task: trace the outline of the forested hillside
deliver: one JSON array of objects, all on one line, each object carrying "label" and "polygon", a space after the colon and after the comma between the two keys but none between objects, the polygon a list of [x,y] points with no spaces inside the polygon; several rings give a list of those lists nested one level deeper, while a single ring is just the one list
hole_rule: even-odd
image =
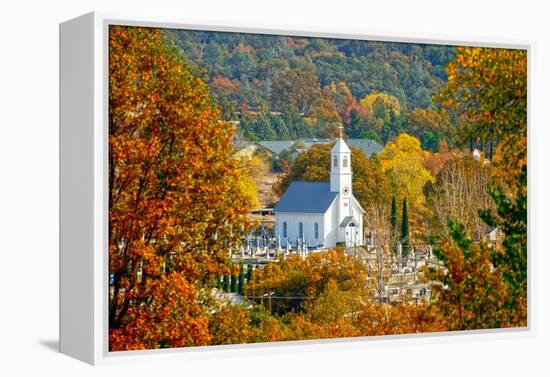
[{"label": "forested hillside", "polygon": [[[527,227],[527,50],[457,47],[454,51],[441,47],[213,33],[167,32],[161,29],[112,25],[109,34],[109,351],[117,351],[464,330],[527,327]],[[348,136],[376,138],[385,143],[381,151],[368,157],[352,145],[353,194],[365,211],[362,216],[367,245],[343,241],[333,249],[309,248],[303,233],[304,225],[315,229],[308,216],[293,210],[302,240],[283,251],[279,224],[271,235],[264,223],[251,221],[249,214],[259,207],[258,193],[268,168],[262,154],[235,153],[233,125],[219,120],[233,120],[245,138],[290,138],[313,135],[335,135],[342,123]],[[330,173],[331,144],[317,144],[306,150],[290,162],[280,155],[281,181],[275,187],[281,194],[292,181],[328,181]],[[472,156],[443,142],[452,135],[463,141],[490,146]],[[343,222],[334,222],[329,231],[337,231]],[[307,191],[299,200],[309,200]]]},{"label": "forested hillside", "polygon": [[195,65],[206,82],[222,113],[222,119],[238,121],[244,138],[252,140],[279,139],[291,139],[299,137],[330,137],[336,135],[338,125],[344,123],[347,136],[355,138],[371,138],[383,143],[405,131],[419,138],[424,148],[436,150],[442,137],[450,141],[453,121],[448,115],[437,110],[433,105],[432,96],[440,91],[446,82],[445,66],[454,58],[454,47],[444,46],[333,39],[309,38],[252,34],[171,30],[165,34],[174,40],[186,59]]}]

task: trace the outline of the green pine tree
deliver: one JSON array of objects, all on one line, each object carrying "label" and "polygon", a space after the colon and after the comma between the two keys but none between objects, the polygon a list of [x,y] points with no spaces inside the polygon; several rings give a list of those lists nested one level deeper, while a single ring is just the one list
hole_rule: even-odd
[{"label": "green pine tree", "polygon": [[360,138],[363,136],[361,131],[361,119],[359,113],[356,109],[352,109],[350,113],[350,122],[348,126],[347,128],[346,126],[346,135],[351,138]]},{"label": "green pine tree", "polygon": [[401,233],[401,241],[403,253],[403,257],[404,256],[408,255],[409,251],[409,227],[407,207],[407,202],[405,197],[403,200],[402,214]]},{"label": "green pine tree", "polygon": [[248,265],[246,280],[248,284],[249,283],[252,282],[253,278],[253,269],[252,265]]},{"label": "green pine tree", "polygon": [[244,290],[245,277],[244,270],[244,266],[242,262],[241,261],[240,266],[238,278],[238,282],[237,289],[238,293],[242,295]]},{"label": "green pine tree", "polygon": [[392,197],[391,210],[391,215],[390,219],[391,223],[391,228],[390,232],[391,236],[391,240],[394,250],[394,252],[397,252],[397,216],[396,201],[395,196]]},{"label": "green pine tree", "polygon": [[502,191],[497,188],[491,188],[490,193],[496,205],[496,213],[488,209],[483,210],[479,210],[480,216],[485,223],[492,227],[496,227],[505,235],[502,245],[505,253],[495,251],[492,256],[493,262],[495,266],[504,268],[504,278],[507,284],[510,288],[509,305],[513,307],[518,305],[518,300],[522,298],[526,301],[527,293],[527,168],[525,165],[516,180],[517,197],[511,199]]},{"label": "green pine tree", "polygon": [[232,293],[236,293],[237,291],[237,276],[236,276],[232,274],[231,276],[230,285],[230,290]]},{"label": "green pine tree", "polygon": [[395,196],[392,197],[391,210],[391,220],[392,232],[394,232],[396,228],[397,222],[397,218],[396,201]]},{"label": "green pine tree", "polygon": [[230,290],[230,284],[229,279],[230,281],[229,275],[225,275],[224,277],[223,284],[223,288],[224,292],[229,292]]},{"label": "green pine tree", "polygon": [[217,289],[221,289],[222,287],[222,281],[220,276],[217,276],[216,279],[216,287]]}]

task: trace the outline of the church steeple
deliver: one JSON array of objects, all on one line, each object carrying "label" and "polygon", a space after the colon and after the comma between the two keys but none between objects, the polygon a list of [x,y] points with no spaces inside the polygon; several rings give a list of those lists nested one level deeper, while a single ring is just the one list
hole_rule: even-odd
[{"label": "church steeple", "polygon": [[[339,137],[331,152],[331,163],[330,186],[331,192],[338,192],[338,198],[337,225],[342,224],[343,221],[353,215],[352,208],[352,180],[351,157],[351,151],[341,136]],[[345,239],[345,235],[339,235],[339,239]]]},{"label": "church steeple", "polygon": [[331,173],[330,180],[332,192],[338,192],[342,194],[351,195],[351,181],[352,177],[351,164],[351,151],[341,136],[334,146],[331,152]]}]

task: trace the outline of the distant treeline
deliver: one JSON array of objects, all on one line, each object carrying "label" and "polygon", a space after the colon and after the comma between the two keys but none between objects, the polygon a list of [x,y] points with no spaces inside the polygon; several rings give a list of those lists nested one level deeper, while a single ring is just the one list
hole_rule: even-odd
[{"label": "distant treeline", "polygon": [[280,36],[253,34],[176,30],[168,30],[165,34],[174,40],[188,61],[192,62],[208,84],[225,120],[238,121],[244,137],[253,140],[292,139],[302,137],[328,137],[336,135],[338,125],[344,123],[347,136],[358,138],[370,138],[383,143],[404,131],[419,137],[424,148],[435,150],[442,138],[450,142],[451,129],[454,121],[434,107],[432,96],[440,91],[446,81],[445,67],[454,57],[456,48],[448,46]]}]

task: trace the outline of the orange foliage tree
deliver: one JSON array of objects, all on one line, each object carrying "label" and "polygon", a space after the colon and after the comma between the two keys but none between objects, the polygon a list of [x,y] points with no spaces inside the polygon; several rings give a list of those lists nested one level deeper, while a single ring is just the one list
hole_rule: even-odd
[{"label": "orange foliage tree", "polygon": [[462,126],[460,130],[464,141],[473,140],[492,141],[497,144],[497,166],[503,182],[513,191],[515,180],[527,162],[527,51],[511,49],[458,47],[455,60],[446,67],[448,82],[439,96],[441,104],[460,114]]},{"label": "orange foliage tree", "polygon": [[464,157],[466,154],[458,149],[454,149],[450,150],[448,144],[444,139],[439,142],[438,152],[431,152],[427,150],[422,150],[423,158],[423,162],[424,166],[430,173],[435,178],[448,161],[455,159]]},{"label": "orange foliage tree", "polygon": [[274,297],[285,297],[285,299],[273,299],[271,304],[273,312],[281,314],[291,311],[300,311],[305,309],[308,300],[318,297],[326,288],[331,280],[341,289],[346,291],[351,290],[356,291],[365,288],[367,275],[365,265],[361,260],[345,255],[342,250],[332,250],[325,252],[312,254],[304,259],[295,255],[282,259],[277,263],[269,264],[265,268],[256,270],[253,282],[247,286],[246,295],[257,302],[269,301],[262,296],[274,292]]},{"label": "orange foliage tree", "polygon": [[[367,267],[361,259],[347,255],[341,250],[336,249],[309,255],[305,258],[292,256],[269,265],[255,273],[254,281],[247,289],[247,295],[259,305],[255,308],[263,307],[267,312],[257,311],[251,315],[251,320],[239,322],[247,327],[247,341],[273,341],[347,337],[445,331],[448,327],[438,308],[421,303],[396,306],[379,303],[374,296],[374,287]],[[269,309],[273,312],[270,316]],[[271,293],[273,298],[269,299]],[[240,332],[245,330],[234,330]]]},{"label": "orange foliage tree", "polygon": [[527,51],[516,49],[478,48],[461,47],[457,49],[456,59],[447,66],[448,82],[440,96],[441,103],[457,113],[463,124],[460,131],[464,139],[487,140],[497,143],[497,153],[492,162],[495,184],[491,185],[490,193],[497,210],[485,209],[480,211],[480,215],[484,222],[493,227],[498,227],[505,237],[491,255],[491,261],[495,268],[504,270],[502,277],[505,281],[509,290],[506,299],[506,306],[515,309],[515,324],[525,325],[527,320],[526,304],[527,300]]},{"label": "orange foliage tree", "polygon": [[445,269],[435,269],[431,268],[426,270],[426,279],[440,283],[434,285],[434,307],[440,311],[451,330],[484,329],[516,326],[525,324],[522,314],[525,308],[516,307],[508,305],[508,295],[511,293],[503,277],[504,268],[493,266],[492,257],[493,250],[484,242],[474,243],[468,237],[464,226],[458,223],[450,222],[449,226],[451,235],[443,238],[438,242],[434,252],[438,258],[445,264]]},{"label": "orange foliage tree", "polygon": [[[370,158],[366,156],[362,149],[351,146],[352,153],[353,185],[354,195],[364,208],[368,208],[375,205],[386,205],[391,199],[391,189],[390,184],[383,171],[380,160],[375,153]],[[299,155],[281,178],[278,185],[275,188],[278,194],[282,195],[293,181],[323,181],[328,182],[330,179],[330,157],[333,144],[316,144],[307,151]]]},{"label": "orange foliage tree", "polygon": [[250,198],[243,195],[239,189],[237,165],[230,142],[233,134],[231,125],[218,121],[218,112],[208,93],[207,88],[159,29],[113,26],[109,33],[109,249],[110,292],[109,297],[110,350],[138,349],[208,344],[212,339],[208,327],[208,312],[200,303],[205,292],[198,288],[225,270],[223,264],[229,247],[234,247],[245,227]]}]

